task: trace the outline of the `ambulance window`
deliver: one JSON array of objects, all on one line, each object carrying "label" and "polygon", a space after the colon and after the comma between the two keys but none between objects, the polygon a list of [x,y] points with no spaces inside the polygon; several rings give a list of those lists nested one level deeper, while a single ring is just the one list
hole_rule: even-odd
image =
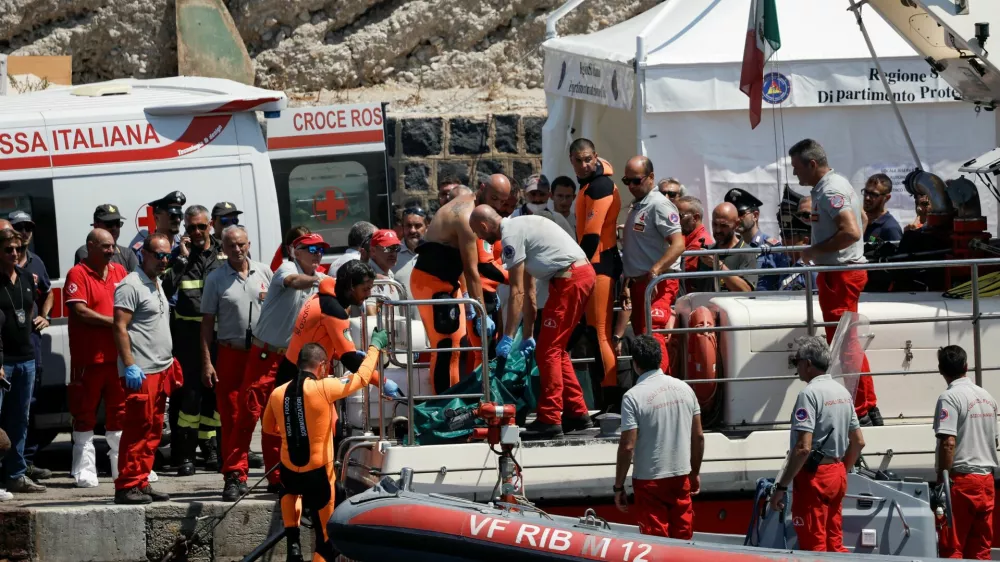
[{"label": "ambulance window", "polygon": [[0,181],[0,217],[6,218],[15,211],[24,211],[30,214],[35,225],[33,237],[30,247],[42,260],[50,277],[54,279],[62,277],[59,269],[58,248],[52,181],[47,179],[38,180]]},{"label": "ambulance window", "polygon": [[337,161],[297,165],[291,171],[288,179],[289,217],[292,225],[305,225],[313,232],[321,234],[332,246],[346,245],[347,235],[354,222],[371,220],[369,185],[369,175],[364,165],[356,161]]}]

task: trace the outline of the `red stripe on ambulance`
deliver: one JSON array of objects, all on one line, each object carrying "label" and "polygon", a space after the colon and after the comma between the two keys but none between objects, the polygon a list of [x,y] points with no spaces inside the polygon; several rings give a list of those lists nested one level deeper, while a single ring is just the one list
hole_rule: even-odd
[{"label": "red stripe on ambulance", "polygon": [[384,142],[384,131],[380,130],[318,134],[293,137],[281,137],[268,139],[268,149],[273,150],[318,147],[380,142]]}]

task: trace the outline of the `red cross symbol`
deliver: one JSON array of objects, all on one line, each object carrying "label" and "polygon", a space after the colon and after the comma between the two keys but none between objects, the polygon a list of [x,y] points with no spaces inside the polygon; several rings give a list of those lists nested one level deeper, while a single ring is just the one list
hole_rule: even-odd
[{"label": "red cross symbol", "polygon": [[[318,215],[323,214],[320,218],[326,222],[337,222],[347,216],[348,212],[348,205],[342,194],[336,187],[327,190],[321,193],[317,193],[314,199],[314,214]],[[322,199],[319,198],[322,194]]]},{"label": "red cross symbol", "polygon": [[[155,220],[153,208],[149,205],[145,205],[138,210],[136,217],[137,231],[146,228],[151,232],[155,230]],[[146,215],[142,217],[144,209]]]}]

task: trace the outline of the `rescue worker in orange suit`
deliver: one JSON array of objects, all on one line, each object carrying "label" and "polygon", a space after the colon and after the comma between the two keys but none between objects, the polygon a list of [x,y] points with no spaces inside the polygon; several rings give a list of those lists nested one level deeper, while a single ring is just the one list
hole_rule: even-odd
[{"label": "rescue worker in orange suit", "polygon": [[783,470],[777,479],[770,503],[773,510],[782,511],[785,505],[784,498],[789,485],[794,482],[791,512],[800,550],[835,552],[849,552],[843,545],[842,522],[842,504],[847,488],[847,467],[853,467],[865,444],[857,417],[852,407],[851,395],[842,384],[826,373],[831,361],[830,351],[822,336],[805,336],[797,339],[798,349],[794,357],[799,379],[808,384],[796,397],[791,421],[790,448]]},{"label": "rescue worker in orange suit", "polygon": [[633,387],[625,393],[622,404],[621,433],[617,455],[615,484],[613,488],[616,505],[621,512],[629,512],[624,485],[626,476],[634,461],[632,484],[635,492],[635,513],[641,533],[687,540],[692,539],[694,511],[692,497],[700,491],[700,469],[704,452],[704,438],[701,421],[701,412],[696,394],[688,384],[664,373],[660,367],[662,360],[659,341],[648,335],[639,335],[631,346],[633,371],[641,374]]},{"label": "rescue worker in orange suit", "polygon": [[[495,349],[498,339],[497,335],[503,331],[502,311],[497,291],[500,285],[509,283],[508,274],[502,263],[502,248],[499,242],[492,244],[483,240],[478,240],[477,245],[479,260],[478,268],[483,289],[483,298],[487,313],[494,324],[496,330],[489,343],[489,353],[491,358],[495,356]],[[467,370],[471,372],[482,361],[481,352],[474,352],[468,356]],[[468,335],[471,347],[481,347],[482,343],[476,330],[470,330]]]},{"label": "rescue worker in orange suit", "polygon": [[597,278],[595,286],[586,305],[585,318],[588,335],[598,350],[591,368],[591,377],[600,380],[603,393],[601,407],[620,404],[621,394],[617,379],[617,362],[612,341],[613,312],[615,297],[615,284],[622,274],[622,263],[617,244],[616,221],[621,208],[620,194],[611,177],[613,173],[610,163],[600,158],[593,143],[589,139],[579,138],[570,145],[569,156],[580,186],[576,209],[576,221],[577,241],[594,268]]},{"label": "rescue worker in orange suit", "polygon": [[[679,291],[679,282],[675,279],[663,281],[655,286],[649,304],[645,301],[648,284],[656,277],[667,272],[679,272],[681,267],[680,255],[685,251],[685,241],[681,231],[679,213],[673,202],[656,189],[652,162],[646,156],[636,156],[628,161],[622,181],[635,199],[626,220],[623,238],[623,265],[632,303],[631,322],[636,335],[647,333],[646,312],[650,309],[652,321],[651,329],[664,329],[672,315],[672,307]],[[666,335],[659,333],[654,335],[661,347],[662,370],[670,374]]]},{"label": "rescue worker in orange suit", "polygon": [[[795,144],[789,151],[793,171],[802,186],[811,186],[812,210],[811,218],[812,222],[811,244],[800,256],[803,262],[826,266],[864,263],[864,245],[862,239],[862,200],[848,180],[829,167],[827,156],[821,145],[813,139],[806,139]],[[825,272],[817,274],[818,298],[825,322],[838,322],[845,312],[857,312],[859,296],[867,282],[867,272],[861,270]],[[854,398],[855,410],[862,425],[882,426],[884,422],[878,409],[873,379],[868,375],[860,375]],[[845,373],[870,373],[867,357],[856,338],[849,338],[850,346],[844,351]],[[828,342],[832,341],[837,326],[827,326],[826,333]]]},{"label": "rescue worker in orange suit", "polygon": [[340,266],[337,278],[327,277],[320,282],[319,292],[310,298],[302,308],[295,323],[289,347],[278,367],[275,386],[286,383],[294,379],[298,371],[296,360],[301,349],[306,343],[319,343],[329,358],[342,363],[347,371],[356,372],[365,356],[357,350],[350,338],[349,310],[351,306],[361,306],[371,295],[376,274],[371,266],[359,260],[351,260]]},{"label": "rescue worker in orange suit", "polygon": [[939,556],[948,558],[990,560],[993,541],[993,512],[995,504],[994,472],[998,466],[997,403],[989,393],[966,377],[967,367],[967,353],[959,346],[949,345],[938,350],[938,369],[949,386],[938,398],[935,409],[934,429],[937,439],[936,467],[938,484],[943,484],[943,470],[949,471],[953,520],[952,528],[945,527],[939,534]]},{"label": "rescue worker in orange suit", "polygon": [[[453,188],[450,201],[438,210],[426,233],[424,243],[417,247],[417,259],[410,277],[410,288],[414,299],[421,300],[461,298],[463,288],[469,297],[483,303],[483,293],[479,270],[478,239],[469,224],[470,215],[477,204],[488,204],[495,209],[502,208],[511,191],[510,180],[501,173],[484,178],[477,195],[463,190],[455,197],[454,192],[462,188]],[[419,311],[432,350],[462,347],[463,340],[467,340],[467,327],[470,322],[475,330],[480,330],[476,307],[469,307],[463,313],[462,306],[456,304],[420,305]],[[435,393],[440,394],[460,381],[463,362],[460,353],[449,351],[430,353],[430,371]],[[496,328],[491,318],[487,317],[487,337],[491,337]]]},{"label": "rescue worker in orange suit", "polygon": [[522,356],[529,356],[535,351],[536,341],[530,334],[536,333],[536,311],[540,311],[536,359],[538,364],[541,388],[535,421],[527,425],[520,438],[527,440],[556,438],[567,432],[587,429],[592,426],[587,406],[567,349],[571,335],[582,318],[584,306],[594,288],[595,276],[593,268],[580,248],[568,233],[551,220],[537,215],[503,218],[491,207],[482,204],[470,215],[470,223],[478,236],[489,242],[502,241],[504,265],[509,272],[510,294],[504,335],[497,345],[497,358],[506,358],[513,350],[513,338],[519,327],[523,330],[519,350]]},{"label": "rescue worker in orange suit", "polygon": [[341,378],[329,378],[329,360],[322,346],[313,342],[303,345],[296,358],[298,369],[293,380],[276,388],[270,397],[263,416],[262,431],[281,438],[281,482],[285,491],[280,500],[282,516],[287,542],[287,561],[303,561],[299,533],[299,525],[303,507],[311,510],[315,540],[313,561],[334,561],[338,555],[329,540],[326,529],[335,505],[335,451],[333,443],[333,429],[336,416],[334,403],[367,386],[373,377],[379,358],[379,351],[387,348],[388,338],[386,332],[376,330],[367,354],[354,373]]}]

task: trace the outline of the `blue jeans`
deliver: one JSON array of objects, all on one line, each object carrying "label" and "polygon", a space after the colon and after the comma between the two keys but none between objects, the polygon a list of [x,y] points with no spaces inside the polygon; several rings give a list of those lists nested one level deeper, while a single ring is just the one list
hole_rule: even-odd
[{"label": "blue jeans", "polygon": [[6,379],[11,383],[10,391],[0,390],[0,425],[7,433],[12,445],[10,450],[3,460],[3,469],[0,473],[8,480],[17,479],[26,473],[26,462],[24,458],[24,451],[29,415],[29,407],[35,380],[35,361],[32,359],[27,361],[3,364]]}]

